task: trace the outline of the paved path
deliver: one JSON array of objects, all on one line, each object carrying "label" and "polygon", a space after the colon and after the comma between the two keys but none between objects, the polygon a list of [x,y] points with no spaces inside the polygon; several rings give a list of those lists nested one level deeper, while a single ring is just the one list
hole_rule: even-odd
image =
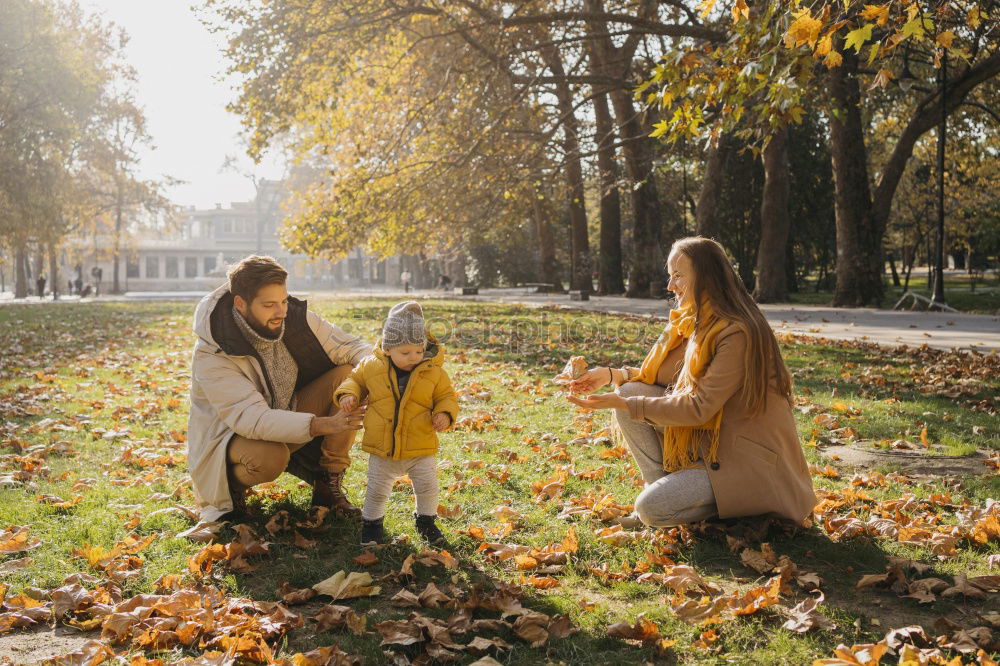
[{"label": "paved path", "polygon": [[[760,306],[775,331],[835,339],[867,341],[890,346],[906,345],[913,346],[927,345],[939,349],[957,348],[987,352],[1000,350],[1000,316],[951,313],[898,311],[867,308],[842,309],[824,306],[775,304]],[[634,299],[610,296],[592,296],[590,301],[572,301],[565,295],[526,294],[523,290],[481,290],[481,294],[470,299],[524,304],[531,306],[547,306],[622,314],[666,317],[667,301],[651,299]]]},{"label": "paved path", "polygon": [[[844,309],[821,306],[780,304],[760,306],[776,331],[835,339],[859,340],[892,346],[902,345],[919,346],[924,344],[937,349],[958,349],[1000,352],[1000,316],[950,313],[898,311],[866,308]],[[457,296],[429,290],[405,294],[401,290],[373,289],[326,292],[295,292],[296,296],[312,298],[387,297],[440,297],[487,302],[515,303],[531,307],[556,307],[580,310],[665,318],[668,306],[665,300],[641,299],[607,296],[595,296],[585,302],[571,301],[567,295],[530,294],[523,289],[483,289],[478,296]],[[101,301],[198,300],[204,294],[200,292],[131,292],[122,296],[102,297]],[[80,302],[77,297],[65,297],[60,303]],[[38,299],[32,297],[20,303],[39,303]],[[13,304],[11,300],[0,297],[0,304]]]}]

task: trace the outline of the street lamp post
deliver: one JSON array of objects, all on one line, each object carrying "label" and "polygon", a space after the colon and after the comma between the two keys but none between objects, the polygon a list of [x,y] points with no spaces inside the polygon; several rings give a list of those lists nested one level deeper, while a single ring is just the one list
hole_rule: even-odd
[{"label": "street lamp post", "polygon": [[939,124],[937,147],[938,203],[938,215],[936,235],[935,275],[932,298],[932,304],[945,305],[944,286],[944,206],[945,196],[944,191],[945,181],[944,177],[947,118],[946,93],[947,77],[947,50],[943,55],[939,73],[941,117]]}]

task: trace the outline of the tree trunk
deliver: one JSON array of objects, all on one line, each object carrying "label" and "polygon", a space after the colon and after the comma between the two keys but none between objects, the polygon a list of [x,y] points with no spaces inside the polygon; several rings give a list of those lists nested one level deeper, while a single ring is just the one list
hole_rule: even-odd
[{"label": "tree trunk", "polygon": [[540,260],[541,282],[553,285],[558,291],[562,291],[562,284],[559,275],[559,268],[556,261],[552,225],[536,190],[535,195],[532,199],[535,222],[535,227],[540,254]]},{"label": "tree trunk", "polygon": [[579,123],[575,113],[573,95],[568,84],[565,80],[565,73],[559,51],[555,46],[549,46],[541,49],[541,55],[554,76],[564,80],[555,84],[555,93],[558,105],[563,132],[564,171],[567,189],[567,204],[569,213],[571,246],[570,278],[571,288],[587,291],[593,291],[591,272],[592,264],[590,253],[585,204],[585,191],[579,141]]},{"label": "tree trunk", "polygon": [[844,54],[843,64],[829,72],[829,91],[836,107],[830,118],[831,132],[831,149],[835,190],[835,213],[837,240],[836,284],[833,305],[842,307],[880,306],[884,291],[882,279],[882,230],[878,228],[873,218],[872,203],[868,180],[867,159],[860,105],[857,56],[848,50]]},{"label": "tree trunk", "polygon": [[58,300],[59,296],[59,287],[61,283],[61,279],[58,272],[58,255],[55,243],[51,243],[48,248],[49,256],[49,282],[51,289],[53,300]]},{"label": "tree trunk", "polygon": [[413,282],[415,288],[426,289],[431,286],[432,276],[430,260],[424,252],[420,251],[417,256],[417,269],[415,273]]},{"label": "tree trunk", "polygon": [[799,292],[799,275],[796,262],[794,250],[794,235],[790,232],[786,247],[785,263],[787,286],[790,294]]},{"label": "tree trunk", "polygon": [[449,276],[452,280],[452,285],[456,287],[462,287],[467,286],[466,268],[467,266],[467,255],[464,249],[460,249],[456,254],[455,258],[449,265]]},{"label": "tree trunk", "polygon": [[113,276],[112,293],[117,294],[121,294],[119,278],[119,259],[123,220],[123,204],[120,196],[116,209],[116,215],[114,239],[113,258]]},{"label": "tree trunk", "polygon": [[901,285],[899,274],[898,274],[894,257],[894,253],[890,251],[887,256],[892,277],[893,286],[899,288]]},{"label": "tree trunk", "polygon": [[786,127],[775,131],[763,153],[765,177],[761,207],[761,233],[757,257],[757,276],[754,296],[758,302],[767,303],[787,300],[788,292],[785,262],[790,223],[788,211],[789,194],[788,131]]},{"label": "tree trunk", "polygon": [[718,205],[725,176],[724,171],[726,153],[731,145],[726,135],[721,135],[716,146],[710,146],[707,151],[703,181],[696,208],[697,235],[709,238],[717,237],[719,226],[717,215]]},{"label": "tree trunk", "polygon": [[28,281],[27,276],[28,262],[26,249],[22,246],[15,248],[15,275],[14,298],[21,299],[28,297]]},{"label": "tree trunk", "polygon": [[[858,64],[857,55],[846,49],[842,66],[830,71],[830,93],[836,105],[837,114],[831,117],[831,137],[836,195],[837,243],[837,283],[834,306],[879,305],[884,293],[883,282],[882,239],[891,209],[892,200],[917,140],[939,122],[941,101],[939,90],[932,93],[919,103],[911,119],[903,129],[881,174],[874,193],[870,194],[859,104],[860,94],[857,76]],[[945,98],[946,114],[952,113],[976,86],[1000,74],[1000,52],[988,56],[961,74],[948,85]]]},{"label": "tree trunk", "polygon": [[623,147],[625,170],[628,181],[634,221],[632,241],[633,257],[626,297],[645,297],[649,295],[651,282],[656,278],[663,279],[663,254],[661,244],[662,219],[653,170],[653,145],[636,111],[629,91],[616,89],[611,94]]},{"label": "tree trunk", "polygon": [[606,94],[594,95],[595,126],[598,140],[597,162],[600,175],[601,196],[600,201],[600,238],[599,291],[603,294],[619,294],[625,291],[622,270],[621,225],[621,212],[618,188],[618,167],[615,161],[615,149],[614,145],[616,136]]},{"label": "tree trunk", "polygon": [[[633,217],[632,258],[626,297],[644,297],[650,295],[650,284],[655,278],[665,282],[661,241],[663,223],[653,170],[655,140],[649,137],[649,130],[636,110],[629,81],[633,58],[640,41],[639,33],[630,34],[620,46],[616,46],[609,35],[610,28],[606,20],[588,20],[589,39],[588,43],[591,71],[601,75],[622,80],[622,85],[609,90],[622,149]],[[643,0],[634,7],[638,15],[647,18],[655,15],[657,4],[654,0]],[[605,13],[603,0],[585,0],[584,8],[596,15]]]}]

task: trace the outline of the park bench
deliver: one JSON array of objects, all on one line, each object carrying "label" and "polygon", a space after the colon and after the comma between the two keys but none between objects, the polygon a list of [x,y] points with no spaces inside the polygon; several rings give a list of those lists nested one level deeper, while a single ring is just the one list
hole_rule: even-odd
[{"label": "park bench", "polygon": [[945,311],[957,313],[957,310],[945,304],[934,301],[926,297],[911,291],[905,291],[902,295],[893,308],[893,310],[898,310],[907,298],[912,298],[911,309],[915,309],[918,303],[925,304],[927,311],[936,308]]},{"label": "park bench", "polygon": [[525,288],[527,293],[538,293],[542,294],[553,293],[565,293],[562,289],[550,283],[523,283],[518,286]]}]

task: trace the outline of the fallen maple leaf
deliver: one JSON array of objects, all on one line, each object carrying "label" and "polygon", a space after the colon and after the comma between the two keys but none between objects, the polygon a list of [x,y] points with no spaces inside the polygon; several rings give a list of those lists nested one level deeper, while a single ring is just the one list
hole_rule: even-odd
[{"label": "fallen maple leaf", "polygon": [[429,608],[440,608],[453,606],[456,601],[444,593],[431,581],[425,588],[417,598],[421,606]]},{"label": "fallen maple leaf", "polygon": [[462,507],[459,503],[449,509],[446,505],[440,504],[438,507],[438,515],[443,518],[448,519],[456,518],[462,515]]},{"label": "fallen maple leaf", "polygon": [[28,535],[30,530],[30,526],[18,526],[14,525],[9,527],[0,534],[0,553],[13,553],[22,552],[33,549],[41,545],[41,540],[37,538],[29,539]]},{"label": "fallen maple leaf", "polygon": [[954,578],[954,586],[947,588],[941,593],[943,597],[957,596],[960,595],[967,598],[981,599],[984,598],[986,593],[976,585],[971,585],[965,575],[961,574],[957,574]]},{"label": "fallen maple leaf", "polygon": [[282,531],[290,530],[290,517],[287,510],[281,510],[274,514],[265,526],[265,530],[272,536]]},{"label": "fallen maple leaf", "polygon": [[311,619],[317,623],[316,631],[321,632],[341,629],[346,626],[354,635],[362,635],[365,631],[367,616],[358,616],[351,607],[330,604],[324,607]]},{"label": "fallen maple leaf", "polygon": [[73,584],[64,586],[52,591],[51,595],[53,616],[58,619],[70,611],[76,611],[93,603],[94,598],[92,593],[88,591],[79,584]]},{"label": "fallen maple leaf", "polygon": [[277,589],[276,594],[281,598],[283,602],[289,605],[295,605],[307,602],[317,595],[316,589],[308,588],[298,589],[293,587],[290,583],[285,582]]},{"label": "fallen maple leaf", "polygon": [[187,538],[198,542],[207,543],[213,541],[221,529],[226,524],[222,521],[213,521],[211,522],[199,522],[189,529],[179,533],[178,536],[182,538]]},{"label": "fallen maple leaf", "polygon": [[[343,651],[336,645],[314,649],[307,653],[296,653],[290,659],[283,659],[272,663],[278,666],[361,666],[364,662],[362,658]],[[212,665],[206,664],[203,666],[215,666],[214,661]],[[137,666],[134,662],[129,666]],[[200,661],[196,664],[201,665]]]},{"label": "fallen maple leaf", "polygon": [[395,605],[403,607],[420,607],[420,602],[418,596],[410,590],[400,589],[390,600],[390,602]]},{"label": "fallen maple leaf", "polygon": [[820,592],[817,597],[804,600],[789,610],[790,619],[783,624],[784,629],[798,633],[805,633],[813,629],[830,630],[836,629],[836,624],[815,609],[824,601],[824,595]]},{"label": "fallen maple leaf", "polygon": [[466,535],[470,537],[481,541],[485,539],[485,534],[482,528],[479,527],[472,524],[470,524],[467,530],[457,530],[457,533]]},{"label": "fallen maple leaf", "polygon": [[45,661],[48,663],[66,665],[97,666],[109,658],[113,658],[115,654],[114,650],[98,640],[91,640],[76,650],[58,657],[51,657]]},{"label": "fallen maple leaf", "polygon": [[635,540],[638,536],[637,532],[624,531],[619,524],[603,529],[595,533],[597,539],[611,546],[621,546]]},{"label": "fallen maple leaf", "polygon": [[660,634],[658,626],[653,622],[641,614],[636,617],[636,622],[632,625],[626,622],[615,623],[608,627],[607,634],[612,637],[650,642],[660,638]]},{"label": "fallen maple leaf", "polygon": [[[469,643],[464,647],[475,654],[479,654],[485,652],[491,648],[499,650],[510,650],[513,646],[499,637],[487,638],[478,635]],[[487,657],[474,663],[484,665],[490,663],[499,665],[499,662]]]},{"label": "fallen maple leaf", "polygon": [[549,616],[538,612],[526,610],[522,610],[522,612],[513,623],[512,630],[516,635],[529,643],[532,648],[536,648],[545,644],[550,636],[547,628],[550,618]]},{"label": "fallen maple leaf", "polygon": [[314,549],[317,543],[317,540],[308,539],[296,530],[294,533],[295,537],[294,542],[295,546],[302,549]]},{"label": "fallen maple leaf", "polygon": [[697,640],[692,643],[692,647],[707,650],[711,648],[711,644],[715,642],[719,639],[719,635],[712,629],[708,629],[707,631],[702,632]]},{"label": "fallen maple leaf", "polygon": [[459,565],[459,561],[446,550],[434,551],[436,550],[423,550],[419,555],[417,561],[426,566],[443,566],[449,569],[457,569]]},{"label": "fallen maple leaf", "polygon": [[523,585],[530,585],[536,589],[550,589],[559,586],[560,581],[550,576],[540,576],[532,575],[527,577],[521,575],[520,582]]},{"label": "fallen maple leaf", "polygon": [[352,559],[353,561],[360,566],[371,566],[379,561],[378,557],[371,551],[366,551]]},{"label": "fallen maple leaf", "polygon": [[829,659],[818,659],[813,661],[813,666],[878,666],[882,656],[887,652],[888,648],[883,642],[874,644],[864,644],[848,647],[842,644],[837,647],[834,652],[837,658]]},{"label": "fallen maple leaf", "polygon": [[360,572],[345,573],[342,569],[330,577],[312,586],[313,590],[320,594],[331,596],[334,600],[367,596],[374,596],[380,593],[381,587],[371,585],[372,581],[371,574]]}]

